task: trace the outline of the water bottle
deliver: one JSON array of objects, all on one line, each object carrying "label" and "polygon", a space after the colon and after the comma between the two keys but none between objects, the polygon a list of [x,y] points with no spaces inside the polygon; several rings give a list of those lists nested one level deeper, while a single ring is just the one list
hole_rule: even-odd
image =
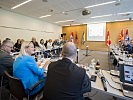
[{"label": "water bottle", "polygon": [[97,74],[100,70],[100,65],[99,58],[96,63],[95,70],[95,71]]},{"label": "water bottle", "polygon": [[36,52],[34,56],[35,58],[36,63],[38,59],[37,58],[37,54]]},{"label": "water bottle", "polygon": [[41,55],[39,51],[37,58],[39,62],[41,59]]},{"label": "water bottle", "polygon": [[44,58],[44,55],[42,50],[41,53],[41,58]]}]

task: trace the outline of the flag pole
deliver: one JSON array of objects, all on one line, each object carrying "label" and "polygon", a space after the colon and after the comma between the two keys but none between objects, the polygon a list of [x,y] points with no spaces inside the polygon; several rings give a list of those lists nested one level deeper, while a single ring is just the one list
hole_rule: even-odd
[{"label": "flag pole", "polygon": [[108,58],[109,56],[108,60],[109,70],[110,72],[110,66],[111,68],[109,61],[110,63],[110,58],[111,60],[110,55],[111,57],[110,52],[110,44],[108,47]]},{"label": "flag pole", "polygon": [[[92,56],[88,54],[91,53],[87,51],[89,51],[88,45],[84,45],[86,46],[86,54],[82,54],[86,56]],[[85,43],[84,42],[84,44],[85,44]]]},{"label": "flag pole", "polygon": [[107,38],[106,36],[107,40],[106,38],[106,43],[108,47],[108,51],[107,49],[108,53],[108,59],[109,71],[110,69],[110,62],[109,64],[110,60],[109,62],[110,58],[110,44],[111,46],[110,34],[108,30],[107,32]]}]

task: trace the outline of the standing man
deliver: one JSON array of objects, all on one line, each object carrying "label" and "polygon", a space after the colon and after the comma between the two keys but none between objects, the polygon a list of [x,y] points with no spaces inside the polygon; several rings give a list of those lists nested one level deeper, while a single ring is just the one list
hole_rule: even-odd
[{"label": "standing man", "polygon": [[50,63],[50,65],[48,67],[47,77],[46,80],[46,84],[44,88],[43,100],[84,100],[83,95],[83,93],[90,92],[91,90],[91,83],[89,78],[87,74],[86,73],[85,69],[78,67],[74,62],[73,64],[75,57],[76,59],[76,51],[77,53],[76,47],[73,42],[68,42],[63,46],[62,53],[62,59],[55,62]]}]

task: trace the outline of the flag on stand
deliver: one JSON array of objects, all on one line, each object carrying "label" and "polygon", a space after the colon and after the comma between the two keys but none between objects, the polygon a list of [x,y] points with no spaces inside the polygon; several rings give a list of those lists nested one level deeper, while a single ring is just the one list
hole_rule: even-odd
[{"label": "flag on stand", "polygon": [[78,36],[76,31],[75,38],[75,44],[78,44]]},{"label": "flag on stand", "polygon": [[127,28],[125,35],[125,40],[129,45],[130,41],[129,34],[128,31],[128,30]]},{"label": "flag on stand", "polygon": [[110,46],[111,42],[110,38],[110,34],[108,30],[107,33],[106,42],[107,46]]},{"label": "flag on stand", "polygon": [[86,43],[85,42],[85,33],[83,31],[82,38],[82,44]]},{"label": "flag on stand", "polygon": [[120,35],[119,36],[119,40],[118,41],[120,42],[124,40],[124,35],[123,30],[122,28]]},{"label": "flag on stand", "polygon": [[70,42],[74,42],[74,36],[73,31],[70,36]]}]

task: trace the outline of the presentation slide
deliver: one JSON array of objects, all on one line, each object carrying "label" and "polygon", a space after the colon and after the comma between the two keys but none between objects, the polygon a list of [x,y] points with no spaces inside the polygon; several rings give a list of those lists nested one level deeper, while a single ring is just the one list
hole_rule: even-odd
[{"label": "presentation slide", "polygon": [[87,27],[87,41],[105,41],[106,29],[106,23],[97,23],[95,24],[88,24]]}]

